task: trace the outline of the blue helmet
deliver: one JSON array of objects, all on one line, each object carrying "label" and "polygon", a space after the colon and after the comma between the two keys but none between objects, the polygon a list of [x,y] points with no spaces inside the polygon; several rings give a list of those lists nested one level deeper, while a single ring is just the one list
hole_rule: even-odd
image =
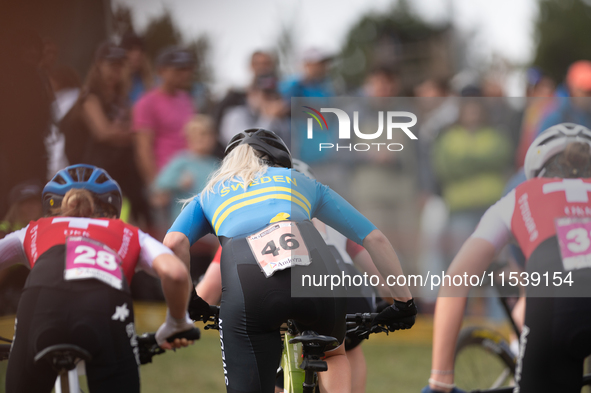
[{"label": "blue helmet", "polygon": [[111,178],[109,174],[104,170],[95,166],[84,164],[77,164],[65,168],[59,171],[45,186],[42,193],[44,214],[48,214],[52,208],[61,206],[62,199],[69,190],[74,189],[85,189],[91,192],[97,200],[111,206],[115,209],[117,218],[120,216],[122,204],[122,195],[121,190],[117,182]]}]

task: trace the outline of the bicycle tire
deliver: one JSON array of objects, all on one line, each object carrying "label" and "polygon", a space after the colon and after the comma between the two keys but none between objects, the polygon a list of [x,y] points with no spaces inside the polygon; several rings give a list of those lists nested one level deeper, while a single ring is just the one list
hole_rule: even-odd
[{"label": "bicycle tire", "polygon": [[470,327],[462,329],[458,337],[455,354],[455,383],[459,388],[469,391],[479,389],[489,389],[503,387],[512,385],[515,370],[516,360],[505,338],[495,330],[484,327]]}]

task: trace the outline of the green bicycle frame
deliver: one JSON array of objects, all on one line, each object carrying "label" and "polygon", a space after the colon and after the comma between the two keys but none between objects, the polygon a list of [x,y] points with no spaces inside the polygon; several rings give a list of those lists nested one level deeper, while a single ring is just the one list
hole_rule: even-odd
[{"label": "green bicycle frame", "polygon": [[283,370],[284,380],[284,393],[297,393],[302,392],[305,375],[305,371],[299,367],[302,361],[302,343],[292,344],[288,343],[294,336],[285,331],[284,346],[282,354],[281,366]]}]

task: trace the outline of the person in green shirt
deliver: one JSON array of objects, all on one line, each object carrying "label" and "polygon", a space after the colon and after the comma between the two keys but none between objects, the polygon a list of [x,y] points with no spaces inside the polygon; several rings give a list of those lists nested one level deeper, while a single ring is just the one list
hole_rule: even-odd
[{"label": "person in green shirt", "polygon": [[440,185],[443,199],[446,203],[450,213],[448,226],[451,246],[450,253],[454,254],[473,231],[485,210],[501,197],[512,162],[512,148],[510,140],[502,131],[494,128],[486,123],[484,106],[482,102],[472,99],[463,102],[458,122],[442,133],[433,145],[433,159],[434,169]]}]

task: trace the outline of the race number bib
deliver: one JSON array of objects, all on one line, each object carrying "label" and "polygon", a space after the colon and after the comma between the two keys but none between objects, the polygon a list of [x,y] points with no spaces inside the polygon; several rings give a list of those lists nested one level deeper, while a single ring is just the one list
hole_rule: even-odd
[{"label": "race number bib", "polygon": [[253,254],[256,260],[266,277],[270,277],[277,271],[289,268],[293,265],[309,265],[311,262],[307,248],[301,235],[300,231],[295,222],[284,221],[270,225],[261,231],[246,238]]},{"label": "race number bib", "polygon": [[69,237],[66,242],[66,265],[64,273],[65,280],[76,280],[93,278],[101,281],[117,289],[122,290],[123,274],[121,268],[121,260],[118,254],[105,245],[101,243],[85,237]]},{"label": "race number bib", "polygon": [[555,220],[556,233],[559,243],[564,269],[567,271],[591,267],[591,218],[559,218]]}]

